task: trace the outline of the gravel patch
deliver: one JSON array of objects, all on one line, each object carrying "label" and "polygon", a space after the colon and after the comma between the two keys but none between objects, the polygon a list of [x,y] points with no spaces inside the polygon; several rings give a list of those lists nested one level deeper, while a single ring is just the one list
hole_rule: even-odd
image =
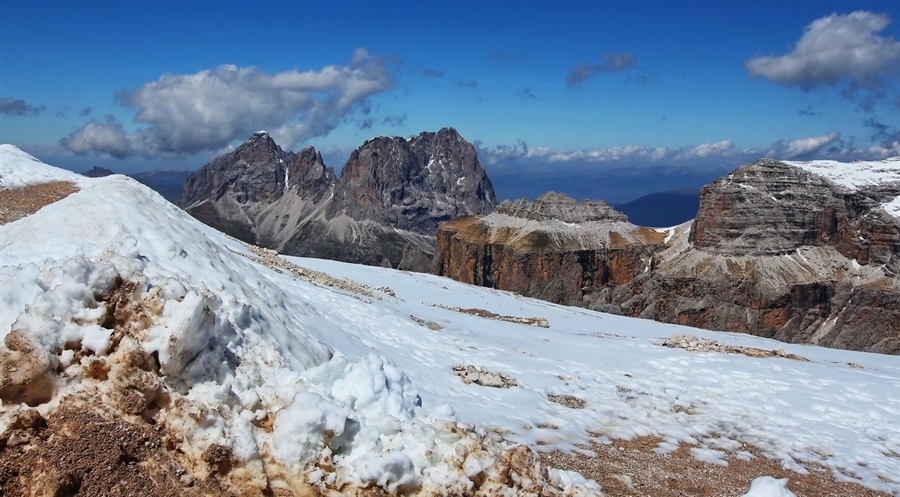
[{"label": "gravel patch", "polygon": [[79,190],[73,183],[65,182],[54,182],[13,189],[0,189],[0,225],[9,223],[27,216],[36,212],[43,207],[60,200]]}]

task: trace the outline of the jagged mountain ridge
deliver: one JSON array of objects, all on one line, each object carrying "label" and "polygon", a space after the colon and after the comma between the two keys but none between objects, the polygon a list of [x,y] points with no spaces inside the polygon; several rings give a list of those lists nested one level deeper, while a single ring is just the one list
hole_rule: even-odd
[{"label": "jagged mountain ridge", "polygon": [[900,197],[900,160],[889,160],[873,165],[838,165],[837,169],[870,168],[873,180],[855,184],[808,165],[764,159],[740,168],[702,189],[697,219],[666,231],[640,228],[613,218],[595,223],[565,223],[556,219],[536,221],[526,214],[498,221],[498,214],[457,219],[440,227],[433,271],[458,280],[517,292],[559,303],[583,306],[597,310],[716,330],[744,332],[785,341],[900,354],[900,222],[894,205]]},{"label": "jagged mountain ridge", "polygon": [[320,257],[372,265],[389,264],[394,267],[424,270],[430,262],[437,225],[458,216],[491,212],[497,202],[491,183],[477,159],[474,147],[450,127],[434,133],[426,132],[408,139],[397,137],[379,137],[368,140],[351,154],[338,180],[332,168],[325,166],[319,153],[310,146],[295,154],[283,151],[266,132],[258,132],[231,153],[221,156],[201,168],[188,179],[178,205],[202,221],[238,238],[294,255]]}]

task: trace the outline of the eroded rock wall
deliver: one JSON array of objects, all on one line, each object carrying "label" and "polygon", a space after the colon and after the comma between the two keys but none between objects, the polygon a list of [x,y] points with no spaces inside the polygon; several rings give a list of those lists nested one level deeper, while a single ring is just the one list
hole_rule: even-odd
[{"label": "eroded rock wall", "polygon": [[894,185],[879,184],[852,190],[798,167],[772,160],[763,160],[742,167],[702,189],[698,219],[668,230],[651,230],[624,223],[620,214],[552,194],[533,202],[525,200],[502,204],[493,215],[462,217],[440,226],[432,272],[461,281],[511,291],[557,303],[714,330],[749,333],[785,341],[900,355],[900,279],[897,275],[900,255],[900,221],[884,209],[884,202],[893,199]]}]

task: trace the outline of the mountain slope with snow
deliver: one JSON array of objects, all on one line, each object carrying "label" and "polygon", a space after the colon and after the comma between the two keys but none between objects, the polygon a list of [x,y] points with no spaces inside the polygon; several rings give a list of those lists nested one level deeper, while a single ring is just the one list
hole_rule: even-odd
[{"label": "mountain slope with snow", "polygon": [[788,164],[799,167],[805,170],[824,177],[852,191],[863,189],[883,191],[882,199],[882,206],[888,213],[895,217],[900,217],[900,157],[893,157],[877,161],[855,161],[851,163],[843,163],[831,160],[797,161],[782,161]]},{"label": "mountain slope with snow", "polygon": [[[569,472],[544,470],[528,449],[572,451],[591,441],[657,435],[663,452],[688,443],[698,459],[722,463],[726,453],[748,458],[743,443],[799,472],[808,462],[828,468],[837,478],[900,496],[900,363],[896,357],[785,344],[750,336],[717,333],[559,306],[433,276],[312,259],[285,258],[247,247],[198,222],[134,180],[121,176],[75,179],[7,146],[0,150],[0,183],[6,187],[45,181],[75,181],[82,190],[27,217],[0,227],[0,371],[0,437],[7,453],[37,443],[22,426],[31,410],[48,420],[69,405],[84,406],[165,432],[173,455],[193,482],[217,481],[226,490],[249,494],[275,490],[368,495],[363,491],[456,495],[600,495],[597,485]],[[656,343],[680,332],[717,340],[723,344],[771,350],[779,346],[810,361],[671,349]],[[463,380],[455,369],[471,366],[515,378],[516,387],[494,388]],[[578,409],[553,401],[564,395],[584,402]]]}]

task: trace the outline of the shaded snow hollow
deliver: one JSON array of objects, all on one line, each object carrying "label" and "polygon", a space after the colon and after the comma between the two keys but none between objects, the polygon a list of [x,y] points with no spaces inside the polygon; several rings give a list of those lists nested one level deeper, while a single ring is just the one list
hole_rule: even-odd
[{"label": "shaded snow hollow", "polygon": [[[115,410],[114,395],[135,356],[146,358],[141,392],[149,407],[138,413],[185,436],[179,448],[197,459],[216,444],[230,448],[236,464],[229,477],[256,488],[297,488],[302,483],[326,492],[370,485],[391,493],[416,489],[448,494],[494,490],[497,495],[599,495],[599,487],[574,473],[551,470],[547,475],[517,444],[536,449],[574,451],[579,444],[650,435],[662,437],[659,451],[670,451],[685,443],[694,444],[697,459],[722,463],[726,453],[749,458],[742,444],[752,445],[787,468],[805,472],[804,462],[827,467],[839,478],[900,496],[900,397],[900,363],[896,357],[785,344],[749,336],[717,333],[563,307],[432,276],[318,260],[289,258],[295,264],[367,285],[366,292],[263,267],[246,247],[201,224],[138,183],[122,175],[88,180],[40,163],[12,146],[1,146],[0,188],[49,181],[75,181],[82,190],[28,217],[0,227],[0,337],[8,343],[25,340],[34,348],[25,361],[36,371],[57,371],[52,398],[31,400],[44,415],[54,410],[64,398],[96,395]],[[654,345],[659,339],[685,332],[724,343],[771,350],[779,346],[811,362],[685,351]],[[465,383],[453,373],[456,364],[468,364],[514,377],[518,385],[503,390]],[[549,329],[454,312],[453,307],[485,309],[498,315],[546,318]],[[747,495],[790,495],[780,481],[761,479]],[[18,404],[0,403],[0,434],[6,431]],[[565,395],[585,401],[578,410],[549,400]],[[111,370],[106,379],[89,373],[99,361]],[[123,298],[115,309],[115,326],[109,324],[114,293]]]}]

